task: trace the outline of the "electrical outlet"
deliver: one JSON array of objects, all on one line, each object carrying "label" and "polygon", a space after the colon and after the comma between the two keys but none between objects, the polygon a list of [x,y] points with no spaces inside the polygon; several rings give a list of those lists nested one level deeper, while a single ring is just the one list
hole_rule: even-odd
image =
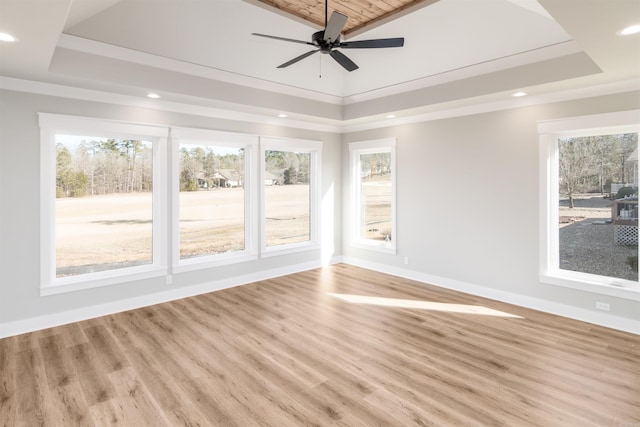
[{"label": "electrical outlet", "polygon": [[409,258],[410,257],[406,256],[404,258],[404,263],[405,265],[409,265]]},{"label": "electrical outlet", "polygon": [[166,285],[171,285],[172,283],[172,275],[167,275],[166,278]]},{"label": "electrical outlet", "polygon": [[596,309],[606,311],[610,311],[610,304],[602,302],[596,302]]}]

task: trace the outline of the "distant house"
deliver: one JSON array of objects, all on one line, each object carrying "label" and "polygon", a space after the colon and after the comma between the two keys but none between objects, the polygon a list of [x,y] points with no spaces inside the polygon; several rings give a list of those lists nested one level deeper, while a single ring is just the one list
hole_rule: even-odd
[{"label": "distant house", "polygon": [[197,181],[198,188],[203,189],[208,189],[209,187],[209,182],[205,176],[204,172],[199,172],[196,177]]},{"label": "distant house", "polygon": [[216,171],[213,176],[216,186],[226,188],[242,187],[244,184],[244,180],[242,174],[235,170],[231,169],[221,169]]},{"label": "distant house", "polygon": [[273,185],[283,185],[284,177],[284,170],[280,170],[282,171],[277,171],[273,172],[265,171],[264,178],[264,185],[270,186]]}]

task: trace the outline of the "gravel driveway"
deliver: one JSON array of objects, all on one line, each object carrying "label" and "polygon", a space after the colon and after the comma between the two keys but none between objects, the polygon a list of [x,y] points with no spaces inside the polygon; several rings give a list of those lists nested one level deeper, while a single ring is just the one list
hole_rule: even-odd
[{"label": "gravel driveway", "polygon": [[560,247],[560,268],[568,270],[577,271],[637,281],[639,276],[627,263],[627,257],[638,254],[638,247],[614,244],[614,225],[604,222],[611,217],[610,205],[613,201],[599,197],[589,197],[576,200],[576,208],[568,209],[566,201],[560,203],[560,212],[561,222],[559,231]]}]

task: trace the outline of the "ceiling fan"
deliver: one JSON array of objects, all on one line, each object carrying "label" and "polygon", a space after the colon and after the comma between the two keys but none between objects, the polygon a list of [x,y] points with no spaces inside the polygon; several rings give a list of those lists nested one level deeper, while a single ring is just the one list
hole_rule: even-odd
[{"label": "ceiling fan", "polygon": [[340,34],[347,21],[348,17],[340,12],[333,11],[330,19],[327,19],[328,13],[328,0],[325,0],[325,29],[314,33],[311,38],[311,42],[257,33],[252,33],[252,35],[290,42],[309,45],[316,48],[286,62],[276,68],[284,68],[293,64],[318,52],[329,55],[344,68],[350,72],[360,68],[353,61],[337,49],[352,49],[381,48],[402,47],[404,44],[404,38],[394,38],[352,41],[342,42]]}]

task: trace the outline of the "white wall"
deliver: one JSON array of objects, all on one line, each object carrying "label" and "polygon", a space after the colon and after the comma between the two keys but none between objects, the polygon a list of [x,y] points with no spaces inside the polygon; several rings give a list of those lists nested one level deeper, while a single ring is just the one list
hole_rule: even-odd
[{"label": "white wall", "polygon": [[[442,285],[640,333],[640,308],[636,302],[542,284],[538,279],[538,146],[537,121],[640,108],[640,92],[636,92],[529,107],[352,133],[343,135],[218,119],[146,109],[0,90],[0,336],[93,316],[98,308],[103,312],[122,309],[232,285],[319,265],[321,260],[330,257],[431,283]],[[313,251],[265,259],[239,265],[175,275],[171,287],[154,279],[46,297],[39,296],[39,141],[38,112],[76,115],[157,124],[222,130],[324,141],[322,157],[322,195],[333,202],[333,210],[325,211],[322,220],[325,238],[333,247],[327,252]],[[398,220],[396,256],[349,247],[349,223],[348,142],[385,138],[397,137]],[[611,303],[611,313],[607,315],[595,311],[595,300]],[[411,257],[409,266],[402,264],[405,256]]]},{"label": "white wall", "polygon": [[[389,137],[397,137],[397,255],[382,254],[351,247],[349,243],[350,188],[348,181],[343,183],[345,213],[343,220],[345,259],[370,268],[537,308],[640,333],[640,303],[622,299],[544,284],[539,282],[539,177],[537,121],[616,111],[636,109],[640,106],[639,92],[633,92],[574,101],[518,108],[508,110],[351,133],[344,137],[343,156],[348,159],[347,143]],[[611,304],[610,314],[595,311],[596,300]],[[343,176],[348,176],[348,162],[343,162]],[[409,256],[410,264],[404,265],[404,256]]]},{"label": "white wall", "polygon": [[[215,119],[156,110],[130,107],[9,91],[0,91],[0,337],[95,315],[156,302],[185,295],[224,287],[320,265],[322,256],[326,260],[341,253],[341,195],[340,190],[341,136],[337,134]],[[40,238],[39,222],[40,200],[39,188],[40,136],[38,122],[38,112],[83,116],[164,125],[190,127],[323,141],[321,204],[326,203],[324,211],[331,214],[322,216],[323,240],[330,252],[316,250],[274,257],[212,269],[173,275],[173,285],[166,285],[164,278],[151,279],[63,294],[41,297],[39,293]]]}]

